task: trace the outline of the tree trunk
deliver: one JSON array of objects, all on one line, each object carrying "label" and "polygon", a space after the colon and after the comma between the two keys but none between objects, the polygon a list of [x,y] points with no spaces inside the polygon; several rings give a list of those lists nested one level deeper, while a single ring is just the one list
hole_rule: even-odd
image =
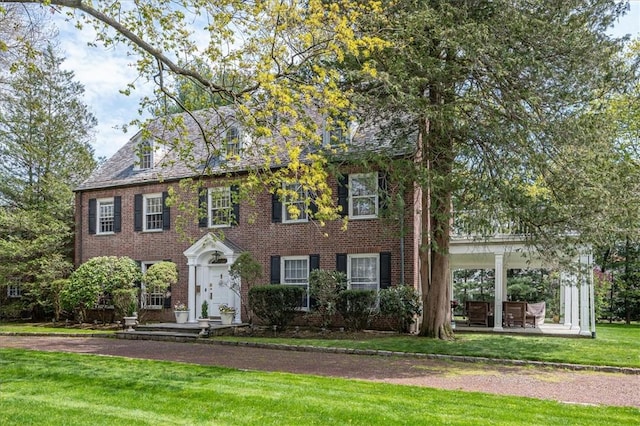
[{"label": "tree trunk", "polygon": [[[421,159],[423,165],[429,172],[429,186],[422,191],[422,237],[420,255],[420,270],[423,300],[423,314],[420,335],[428,337],[448,340],[454,338],[451,323],[449,251],[451,222],[452,191],[449,179],[454,159],[452,139],[441,126],[436,127],[426,118],[420,139],[423,155]],[[432,88],[432,93],[438,92]]]}]

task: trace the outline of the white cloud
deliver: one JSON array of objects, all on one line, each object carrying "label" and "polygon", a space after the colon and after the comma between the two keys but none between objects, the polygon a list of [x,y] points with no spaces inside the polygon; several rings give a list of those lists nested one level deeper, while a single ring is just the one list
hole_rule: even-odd
[{"label": "white cloud", "polygon": [[[81,30],[76,29],[72,22],[67,22],[60,15],[54,15],[54,21],[60,31],[61,48],[66,59],[62,67],[74,71],[76,77],[85,87],[85,102],[97,118],[99,123],[96,132],[95,150],[98,156],[110,157],[134,134],[136,129],[132,129],[126,134],[117,129],[137,118],[139,97],[152,92],[151,84],[136,81],[137,71],[131,66],[135,58],[128,56],[126,46],[118,46],[108,49],[100,45],[94,48],[87,45],[95,40],[95,34],[90,26],[86,26]],[[640,35],[640,1],[630,1],[631,8],[629,13],[621,19],[612,32],[617,36],[631,34],[636,37]],[[136,90],[129,97],[119,93],[134,81],[136,85]],[[200,45],[205,46],[207,41],[205,34],[201,34],[203,38]]]},{"label": "white cloud", "polygon": [[[59,17],[53,19],[60,32],[60,47],[65,58],[63,68],[74,71],[76,80],[82,83],[85,89],[84,100],[98,120],[94,146],[97,156],[111,157],[133,134],[130,130],[126,135],[120,128],[136,118],[138,113],[138,104],[140,97],[151,92],[151,84],[140,84],[136,79],[138,75],[132,64],[135,58],[128,56],[125,46],[118,46],[108,49],[100,45],[90,46],[95,34],[92,28],[85,26],[82,31],[75,28],[72,24]],[[131,83],[135,83],[138,89],[129,96],[119,93]]]}]

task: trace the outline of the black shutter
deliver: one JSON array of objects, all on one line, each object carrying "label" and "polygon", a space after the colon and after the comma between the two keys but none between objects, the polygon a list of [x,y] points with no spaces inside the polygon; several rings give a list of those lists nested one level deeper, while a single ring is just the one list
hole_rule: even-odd
[{"label": "black shutter", "polygon": [[348,179],[348,175],[346,174],[338,178],[338,186],[337,190],[338,198],[338,206],[342,207],[340,214],[344,217],[349,214],[349,196]]},{"label": "black shutter", "polygon": [[121,228],[122,218],[121,220],[122,213],[121,198],[120,196],[116,196],[115,198],[114,196],[114,233],[118,233],[121,232]]},{"label": "black shutter", "polygon": [[280,274],[280,256],[271,256],[270,267],[271,265],[270,276],[270,283],[273,284],[280,284],[281,277]]},{"label": "black shutter", "polygon": [[163,217],[163,230],[169,230],[170,228],[170,220],[171,222],[170,213],[170,208],[167,204],[167,200],[169,196],[168,191],[167,193],[166,191],[162,193]]},{"label": "black shutter", "polygon": [[168,309],[172,308],[171,295],[171,287],[170,285],[167,289],[165,294],[163,307],[167,309]]},{"label": "black shutter", "polygon": [[134,194],[134,232],[138,232],[143,230],[143,198],[142,194]]},{"label": "black shutter", "polygon": [[[311,271],[320,269],[320,255],[318,254],[314,254],[309,256],[309,271],[311,274]],[[313,309],[317,306],[317,302],[315,298],[310,295],[309,296],[309,309]]]},{"label": "black shutter", "polygon": [[97,209],[97,201],[94,197],[93,199],[89,199],[88,204],[88,230],[89,234],[96,234],[96,229],[97,221],[96,217]]},{"label": "black shutter", "polygon": [[347,273],[347,254],[341,253],[337,254],[336,255],[336,270],[339,272]]},{"label": "black shutter", "polygon": [[380,255],[380,272],[379,270],[380,288],[382,289],[387,288],[391,286],[391,252],[381,252]]},{"label": "black shutter", "polygon": [[240,222],[240,210],[239,189],[239,185],[232,185],[230,188],[231,196],[231,200],[233,212],[232,225],[238,225]]},{"label": "black shutter", "polygon": [[272,222],[275,223],[281,223],[282,221],[282,203],[279,198],[276,191],[276,193],[272,194]]},{"label": "black shutter", "polygon": [[318,254],[314,254],[309,256],[309,269],[310,271],[318,269],[320,269],[320,255]]},{"label": "black shutter", "polygon": [[378,172],[378,185],[379,189],[378,196],[378,206],[379,214],[387,209],[388,203],[388,174],[384,172]]},{"label": "black shutter", "polygon": [[311,198],[309,205],[309,207],[310,219],[314,218],[318,211],[318,208],[316,203],[315,198]]},{"label": "black shutter", "polygon": [[[208,217],[209,213],[208,208],[208,198],[207,200],[208,190],[205,188],[200,188],[198,194],[198,214],[199,219],[198,223],[199,227],[208,227]],[[201,216],[203,208],[206,213],[204,216]]]}]

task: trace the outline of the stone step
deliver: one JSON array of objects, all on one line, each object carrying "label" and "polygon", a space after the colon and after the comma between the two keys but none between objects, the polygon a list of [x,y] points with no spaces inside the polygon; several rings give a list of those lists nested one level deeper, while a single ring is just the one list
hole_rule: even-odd
[{"label": "stone step", "polygon": [[212,320],[205,336],[200,334],[202,330],[196,323],[179,324],[175,323],[141,324],[135,326],[133,331],[124,331],[116,333],[116,337],[124,339],[147,340],[186,341],[220,335],[234,335],[239,327],[248,327],[248,324],[241,324],[223,325]]}]

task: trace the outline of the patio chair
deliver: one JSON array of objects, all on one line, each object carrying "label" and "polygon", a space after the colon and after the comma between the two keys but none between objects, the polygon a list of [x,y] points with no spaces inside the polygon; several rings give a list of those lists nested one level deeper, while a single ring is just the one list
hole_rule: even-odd
[{"label": "patio chair", "polygon": [[503,301],[503,326],[510,327],[519,326],[524,328],[526,324],[526,314],[527,302],[515,302]]},{"label": "patio chair", "polygon": [[489,324],[489,302],[473,301],[466,301],[467,318],[467,322],[469,326],[474,325],[482,325],[488,328]]}]

